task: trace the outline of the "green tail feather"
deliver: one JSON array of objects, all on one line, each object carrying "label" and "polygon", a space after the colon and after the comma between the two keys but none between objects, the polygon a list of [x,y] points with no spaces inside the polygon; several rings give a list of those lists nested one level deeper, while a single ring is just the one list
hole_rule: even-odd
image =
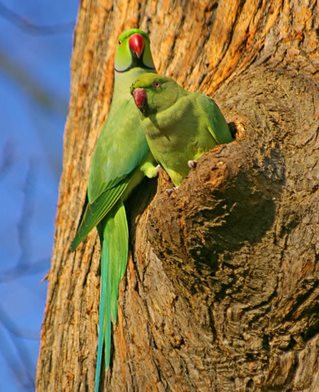
[{"label": "green tail feather", "polygon": [[110,363],[111,345],[111,320],[114,324],[117,320],[117,311],[118,293],[119,285],[123,277],[126,270],[128,254],[128,228],[125,208],[122,202],[119,202],[107,216],[104,220],[105,224],[103,232],[101,259],[101,287],[100,300],[99,321],[98,344],[95,383],[95,392],[99,392],[100,379],[103,351],[104,346],[104,355],[105,371],[109,368]]},{"label": "green tail feather", "polygon": [[105,216],[109,213],[114,206],[117,201],[122,195],[127,187],[127,182],[123,182],[104,192],[91,204],[87,204],[83,215],[82,220],[75,237],[71,244],[71,251],[75,251],[77,247],[86,237],[91,230],[100,223]]}]

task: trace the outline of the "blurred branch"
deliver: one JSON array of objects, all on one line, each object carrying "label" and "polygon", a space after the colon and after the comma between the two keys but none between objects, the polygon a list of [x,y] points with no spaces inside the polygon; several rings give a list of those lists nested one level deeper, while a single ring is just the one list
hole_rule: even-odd
[{"label": "blurred branch", "polygon": [[30,112],[30,118],[32,121],[34,131],[37,133],[38,139],[41,144],[47,162],[54,179],[54,181],[58,184],[62,169],[62,150],[61,152],[62,135],[57,132],[56,123],[52,122],[52,119],[44,115],[32,105],[29,105]]},{"label": "blurred branch", "polygon": [[30,258],[30,243],[28,233],[28,229],[30,226],[30,222],[32,218],[33,210],[33,191],[35,188],[34,184],[35,180],[35,166],[34,162],[30,159],[29,163],[26,176],[25,183],[23,187],[23,191],[24,197],[22,207],[21,215],[19,220],[17,224],[18,235],[18,239],[21,251],[21,255],[18,262],[18,266],[24,266],[29,264]]},{"label": "blurred branch", "polygon": [[8,140],[7,140],[4,145],[3,147],[3,151],[0,164],[0,180],[2,180],[5,176],[13,164],[14,160],[14,145],[12,141]]},{"label": "blurred branch", "polygon": [[44,258],[32,263],[30,261],[30,256],[31,252],[30,247],[30,241],[28,233],[28,229],[31,225],[31,221],[33,213],[33,206],[36,172],[36,167],[34,162],[30,159],[28,166],[24,185],[22,191],[24,195],[20,217],[17,226],[19,247],[22,251],[16,266],[5,271],[2,271],[0,275],[0,283],[7,282],[21,277],[38,273],[44,271],[49,265],[49,258]]},{"label": "blurred branch", "polygon": [[9,56],[8,53],[4,53],[0,48],[0,72],[1,70],[9,76],[32,97],[35,102],[44,109],[49,110],[58,114],[64,116],[66,115],[68,103],[63,97],[59,96],[51,91],[47,89],[26,70],[26,68],[20,65]]},{"label": "blurred branch", "polygon": [[29,340],[39,340],[39,334],[35,332],[30,331],[26,332],[26,330],[22,331],[8,315],[4,309],[2,307],[0,303],[0,322],[11,335],[18,338],[21,338]]},{"label": "blurred branch", "polygon": [[26,389],[30,390],[34,390],[34,379],[32,370],[32,360],[30,356],[29,352],[27,348],[22,340],[17,341],[16,337],[12,336],[12,332],[14,336],[21,335],[18,326],[17,328],[15,324],[0,305],[0,324],[8,331],[16,351],[16,354],[13,353],[11,348],[5,336],[2,336],[0,340],[1,342],[1,352],[4,358],[5,358],[15,377],[22,386]]},{"label": "blurred branch", "polygon": [[[8,338],[0,331],[0,351],[13,373],[22,390],[34,391],[33,361],[28,348],[23,339],[34,340],[38,340],[38,334],[34,332],[20,328],[0,304],[0,324],[7,332],[12,342],[12,346],[8,341]],[[13,268],[4,272],[0,276],[0,283],[36,272],[48,265],[49,259],[41,260],[36,263],[30,263],[30,257],[31,251],[29,237],[29,228],[33,213],[33,206],[36,172],[36,167],[34,162],[30,160],[28,166],[24,185],[22,190],[24,195],[21,213],[19,221],[17,225],[18,235],[18,239],[21,251],[20,257],[16,266]]]},{"label": "blurred branch", "polygon": [[48,25],[38,25],[31,22],[29,20],[10,9],[1,2],[0,3],[0,16],[16,26],[23,31],[30,34],[37,35],[51,35],[55,34],[68,33],[73,30],[75,23],[74,21],[59,23]]},{"label": "blurred branch", "polygon": [[18,265],[10,269],[1,272],[0,277],[0,284],[3,283],[23,277],[30,275],[37,274],[44,271],[49,268],[50,261],[49,257],[37,261],[35,262],[30,262],[26,264],[20,265]]}]

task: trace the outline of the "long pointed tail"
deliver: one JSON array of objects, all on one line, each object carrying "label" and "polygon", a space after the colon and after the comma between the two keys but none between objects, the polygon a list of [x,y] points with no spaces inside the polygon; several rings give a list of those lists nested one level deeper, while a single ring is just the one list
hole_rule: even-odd
[{"label": "long pointed tail", "polygon": [[118,291],[120,282],[122,279],[126,270],[128,254],[128,228],[125,208],[122,202],[119,202],[106,217],[102,240],[101,265],[101,283],[100,300],[99,321],[98,344],[95,383],[95,392],[99,391],[100,378],[104,346],[104,356],[105,370],[107,370],[110,364],[111,344],[111,320],[114,324],[117,320],[118,300]]}]

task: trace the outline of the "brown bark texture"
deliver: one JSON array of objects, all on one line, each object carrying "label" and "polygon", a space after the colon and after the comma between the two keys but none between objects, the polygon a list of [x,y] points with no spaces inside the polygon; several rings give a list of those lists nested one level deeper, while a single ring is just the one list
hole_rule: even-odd
[{"label": "brown bark texture", "polygon": [[120,286],[119,320],[113,332],[113,359],[111,369],[102,379],[102,389],[116,391],[292,391],[319,392],[319,104],[318,81],[319,6],[316,0],[241,0],[199,1],[81,0],[74,38],[71,97],[64,142],[64,158],[56,222],[55,241],[37,371],[37,391],[93,391],[96,354],[99,293],[99,243],[95,229],[74,254],[68,250],[80,219],[85,199],[90,158],[101,127],[106,118],[112,93],[114,49],[119,33],[128,28],[137,26],[150,32],[152,52],[158,71],[174,78],[186,88],[213,96],[236,132],[236,140],[228,145],[220,146],[203,156],[179,188],[170,193],[165,190],[172,187],[163,171],[157,180],[143,182],[126,203],[130,220],[130,255],[127,272]]}]

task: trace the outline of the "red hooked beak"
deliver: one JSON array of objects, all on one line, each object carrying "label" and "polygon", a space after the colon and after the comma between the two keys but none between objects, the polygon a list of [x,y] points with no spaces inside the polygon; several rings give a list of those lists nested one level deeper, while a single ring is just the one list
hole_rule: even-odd
[{"label": "red hooked beak", "polygon": [[147,98],[145,90],[142,88],[137,88],[132,91],[132,93],[136,106],[142,111],[146,103]]},{"label": "red hooked beak", "polygon": [[144,44],[144,39],[141,34],[135,33],[129,39],[129,45],[131,49],[136,55],[139,59],[140,58],[143,52],[145,43]]}]

